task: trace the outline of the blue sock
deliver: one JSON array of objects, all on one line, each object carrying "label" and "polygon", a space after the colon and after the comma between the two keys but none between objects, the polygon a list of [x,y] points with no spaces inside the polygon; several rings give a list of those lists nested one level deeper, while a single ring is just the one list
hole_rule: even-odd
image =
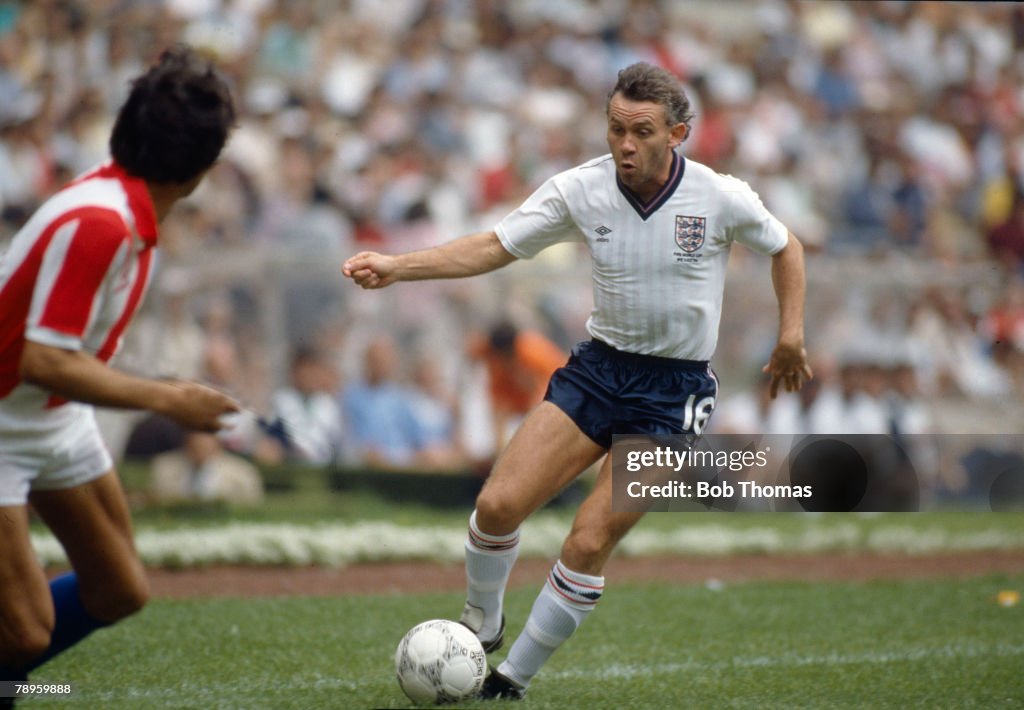
[{"label": "blue sock", "polygon": [[79,592],[77,577],[74,573],[69,573],[54,579],[49,583],[55,611],[55,626],[49,646],[43,655],[33,661],[25,671],[30,672],[63,651],[79,642],[95,630],[110,624],[93,617],[84,607]]}]

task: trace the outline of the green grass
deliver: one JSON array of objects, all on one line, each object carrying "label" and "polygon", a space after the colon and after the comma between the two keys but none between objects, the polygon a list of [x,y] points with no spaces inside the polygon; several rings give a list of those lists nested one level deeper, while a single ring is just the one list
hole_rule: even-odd
[{"label": "green grass", "polygon": [[[1024,699],[1024,604],[1005,609],[993,601],[998,589],[1024,589],[1024,576],[994,576],[964,580],[858,583],[750,583],[714,590],[703,586],[611,585],[596,613],[540,673],[522,706],[528,708],[638,708],[1020,707]],[[422,619],[457,615],[463,598],[457,594],[413,594],[312,599],[156,601],[140,615],[96,635],[43,668],[33,678],[34,682],[72,682],[76,693],[68,700],[34,699],[23,707],[156,708],[394,708],[408,705],[393,678],[392,653],[403,632]],[[511,634],[518,634],[536,591],[518,588],[507,597]],[[494,707],[472,701],[463,707]]]}]

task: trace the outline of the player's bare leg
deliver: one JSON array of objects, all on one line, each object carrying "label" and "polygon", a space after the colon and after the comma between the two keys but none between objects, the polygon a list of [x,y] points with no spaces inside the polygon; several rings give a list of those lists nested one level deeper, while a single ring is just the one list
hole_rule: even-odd
[{"label": "player's bare leg", "polygon": [[36,559],[29,536],[28,508],[23,506],[0,506],[0,603],[0,680],[12,680],[23,675],[24,669],[48,647],[54,623],[54,613],[46,578]]},{"label": "player's bare leg", "polygon": [[553,497],[602,456],[606,451],[584,434],[562,410],[549,402],[541,402],[527,417],[498,459],[476,502],[478,524],[483,531],[496,535],[504,535],[516,530],[529,515]]},{"label": "player's bare leg", "polygon": [[643,516],[643,512],[612,512],[612,464],[610,455],[603,463],[593,490],[584,501],[577,512],[571,530],[562,547],[561,560],[568,568],[590,575],[600,575],[615,546]]},{"label": "player's bare leg", "polygon": [[530,413],[497,461],[476,502],[476,509],[470,519],[466,550],[467,602],[461,620],[480,637],[487,650],[494,650],[500,646],[503,636],[502,609],[504,590],[518,553],[519,526],[534,511],[549,500],[603,455],[604,449],[587,437],[565,413],[549,402],[543,402]]},{"label": "player's bare leg", "polygon": [[523,632],[516,640],[507,657],[485,687],[485,697],[521,697],[531,680],[557,648],[571,636],[594,608],[603,594],[604,577],[600,575],[614,547],[639,520],[644,513],[612,513],[612,494],[611,457],[607,457],[603,463],[594,489],[580,507],[569,535],[563,545],[561,557],[555,564],[534,604]]},{"label": "player's bare leg", "polygon": [[97,630],[141,609],[148,597],[148,582],[132,541],[130,519],[123,491],[115,473],[111,470],[101,477],[73,488],[49,491],[36,491],[30,494],[30,502],[63,546],[75,572],[59,576],[35,591],[48,604],[51,611],[48,645],[26,666],[29,672]]},{"label": "player's bare leg", "polygon": [[77,575],[82,602],[89,613],[104,622],[112,623],[140,610],[149,598],[148,581],[133,542],[130,515],[124,493],[116,473],[111,470],[101,477],[73,489],[35,492],[29,497],[33,506],[63,546]]}]

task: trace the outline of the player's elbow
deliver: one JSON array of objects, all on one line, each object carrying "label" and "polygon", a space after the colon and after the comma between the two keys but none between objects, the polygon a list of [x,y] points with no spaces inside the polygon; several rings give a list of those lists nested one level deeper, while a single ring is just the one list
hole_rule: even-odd
[{"label": "player's elbow", "polygon": [[49,389],[60,376],[63,368],[63,360],[67,355],[64,351],[26,341],[19,363],[19,378],[26,383]]},{"label": "player's elbow", "polygon": [[20,380],[26,383],[34,385],[43,385],[46,375],[45,368],[38,358],[31,356],[26,352],[22,357],[19,363],[19,368],[18,372]]}]

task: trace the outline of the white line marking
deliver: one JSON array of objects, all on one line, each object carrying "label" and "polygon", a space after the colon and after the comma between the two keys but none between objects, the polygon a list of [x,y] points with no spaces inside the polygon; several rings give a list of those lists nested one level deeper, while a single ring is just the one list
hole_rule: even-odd
[{"label": "white line marking", "polygon": [[[598,681],[609,679],[625,680],[677,675],[684,672],[720,673],[747,668],[776,668],[818,666],[835,666],[984,658],[1024,655],[1024,644],[993,644],[989,645],[951,645],[853,653],[832,653],[817,655],[787,653],[776,656],[741,656],[719,661],[704,661],[692,657],[680,662],[647,665],[619,663],[545,673],[543,677],[550,680],[575,680]],[[93,693],[86,692],[87,683],[78,683],[75,691],[84,691],[89,698],[110,701],[129,699],[161,699],[171,697],[186,697],[193,702],[207,700],[214,702],[230,698],[243,703],[245,698],[273,693],[300,693],[311,690],[367,691],[380,686],[383,679],[383,674],[359,680],[323,677],[285,681],[247,679],[242,683],[211,683],[200,685],[189,683],[160,687],[124,687]]]},{"label": "white line marking", "polygon": [[600,668],[572,669],[557,672],[546,676],[555,679],[599,680],[603,678],[629,679],[691,672],[726,671],[739,668],[757,668],[823,666],[842,666],[866,664],[883,664],[943,659],[967,659],[983,657],[1024,655],[1024,645],[1010,644],[997,644],[981,646],[953,645],[848,654],[832,653],[821,655],[805,655],[788,653],[777,656],[763,656],[735,657],[729,660],[712,662],[691,658],[684,661],[666,664],[641,665],[637,664],[614,664]]}]

